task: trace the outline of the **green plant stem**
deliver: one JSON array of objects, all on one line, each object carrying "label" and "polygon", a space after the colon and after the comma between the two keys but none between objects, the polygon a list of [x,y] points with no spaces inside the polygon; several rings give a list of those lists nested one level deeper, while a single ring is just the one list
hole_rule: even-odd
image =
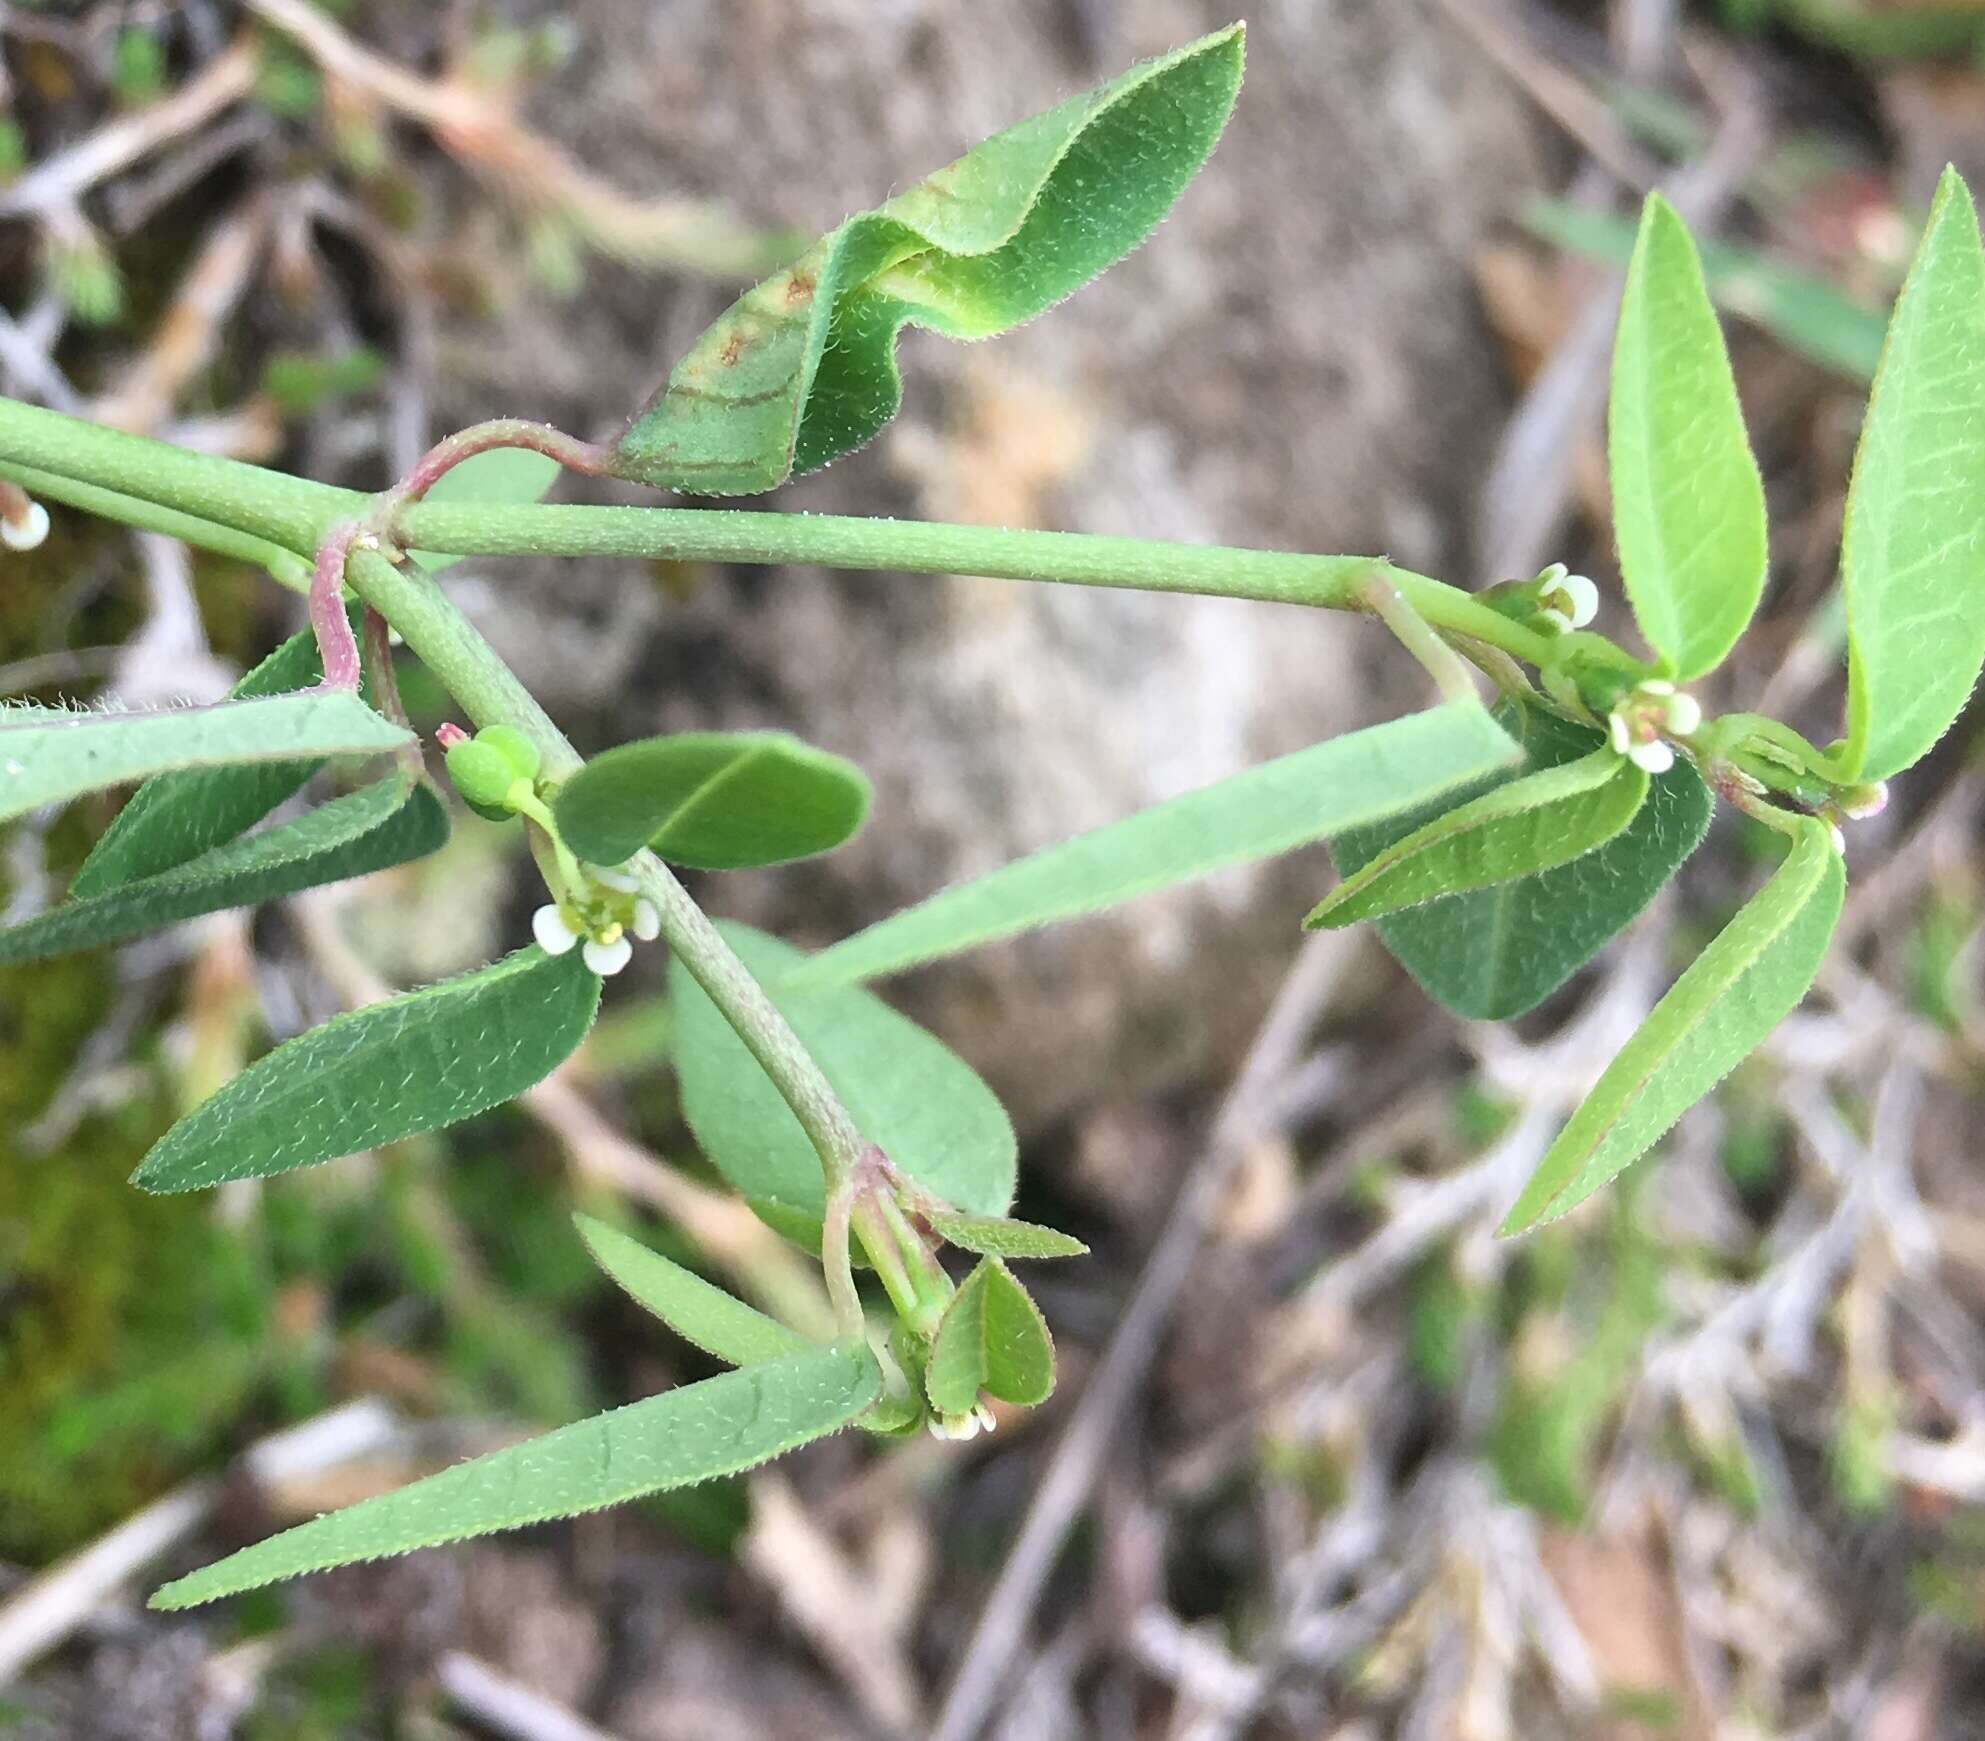
[{"label": "green plant stem", "polygon": [[772,564],[797,563],[850,569],[969,575],[1171,593],[1187,593],[1358,611],[1370,609],[1362,588],[1374,577],[1384,578],[1430,624],[1502,649],[1534,665],[1549,658],[1549,638],[1503,616],[1459,589],[1368,556],[1324,556],[1102,536],[838,516],[696,509],[420,503],[403,512],[399,528],[416,548],[463,555],[547,554]]},{"label": "green plant stem", "polygon": [[190,545],[262,567],[279,583],[294,591],[308,593],[312,564],[298,552],[248,533],[109,489],[32,467],[0,464],[0,476],[22,486],[33,496],[62,503],[135,528],[167,535]]}]

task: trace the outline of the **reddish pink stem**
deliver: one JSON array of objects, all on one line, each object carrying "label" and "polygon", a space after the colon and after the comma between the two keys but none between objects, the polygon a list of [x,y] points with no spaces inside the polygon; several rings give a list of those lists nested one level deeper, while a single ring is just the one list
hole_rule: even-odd
[{"label": "reddish pink stem", "polygon": [[361,683],[360,653],[344,604],[344,573],[353,543],[362,528],[355,520],[332,527],[318,551],[309,596],[309,616],[318,643],[323,669],[323,688],[357,693]]},{"label": "reddish pink stem", "polygon": [[377,524],[397,543],[396,526],[399,512],[422,499],[443,476],[470,457],[495,449],[518,448],[545,454],[566,469],[590,476],[606,475],[613,451],[608,446],[581,440],[546,424],[519,419],[498,419],[474,425],[442,440],[424,454],[402,481],[388,493],[381,506]]}]

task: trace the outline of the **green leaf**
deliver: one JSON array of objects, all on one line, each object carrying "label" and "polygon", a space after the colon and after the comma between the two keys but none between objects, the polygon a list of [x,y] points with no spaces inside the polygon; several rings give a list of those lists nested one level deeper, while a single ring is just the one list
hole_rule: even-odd
[{"label": "green leaf", "polygon": [[463,1463],[412,1484],[288,1530],[166,1586],[150,1599],[154,1609],[181,1609],[307,1573],[598,1510],[649,1494],[737,1473],[847,1426],[878,1400],[882,1376],[867,1347],[851,1343],[804,1352],[672,1390]]},{"label": "green leaf", "polygon": [[617,1230],[582,1214],[573,1219],[601,1269],[631,1297],[696,1347],[731,1365],[742,1367],[771,1362],[813,1347],[803,1336]]},{"label": "green leaf", "polygon": [[282,1044],[233,1079],[174,1125],[145,1156],[132,1181],[151,1192],[180,1191],[312,1165],[452,1124],[497,1105],[543,1079],[579,1045],[597,1010],[601,983],[574,952],[549,958],[533,945],[481,970],[345,1014]]},{"label": "green leaf", "polygon": [[[243,765],[161,774],[141,785],[97,842],[72,883],[70,893],[77,898],[96,894],[173,869],[238,836],[295,793],[323,763],[315,758],[299,761]],[[289,639],[236,682],[229,695],[235,700],[307,689],[322,679],[321,660],[314,633],[307,629]],[[356,633],[359,610],[349,612]]]},{"label": "green leaf", "polygon": [[[1652,780],[1648,800],[1624,830],[1596,849],[1552,870],[1482,890],[1458,894],[1379,918],[1377,927],[1388,948],[1430,995],[1450,1009],[1470,1019],[1509,1019],[1528,1011],[1561,986],[1643,908],[1703,840],[1712,810],[1711,794],[1691,764],[1682,761]],[[1520,737],[1532,768],[1556,766],[1593,753],[1603,741],[1600,735],[1536,709],[1507,706],[1497,716]],[[1384,849],[1434,818],[1424,810],[1333,839],[1332,852],[1346,878],[1353,876]]]},{"label": "green leaf", "polygon": [[395,774],[327,803],[297,819],[219,847],[175,869],[61,905],[0,933],[0,965],[33,960],[68,950],[101,946],[206,913],[261,903],[409,861],[437,850],[448,839],[447,811],[424,781],[410,786],[409,776]]},{"label": "green leaf", "polygon": [[[971,1069],[938,1040],[861,988],[796,986],[789,982],[804,954],[750,927],[725,923],[719,927],[821,1068],[866,1138],[881,1147],[898,1169],[929,1193],[972,1214],[1001,1215],[1012,1199],[1017,1146],[1011,1125],[995,1097]],[[825,1199],[818,1156],[785,1101],[717,1008],[677,960],[671,967],[671,994],[677,1018],[676,1057],[685,1119],[707,1157],[774,1227],[794,1238],[816,1238]]]},{"label": "green leaf", "polygon": [[1761,476],[1751,452],[1724,343],[1690,235],[1672,208],[1658,194],[1649,196],[1627,278],[1614,352],[1609,425],[1609,452],[1616,534],[1624,582],[1642,635],[1677,679],[1689,682],[1719,665],[1747,626],[1761,597],[1767,566],[1766,516]]},{"label": "green leaf", "polygon": [[[422,498],[427,503],[524,505],[537,502],[550,490],[562,469],[556,460],[528,448],[493,448],[470,456],[443,474]],[[412,551],[412,559],[427,572],[437,572],[461,560],[460,556]]]},{"label": "green leaf", "polygon": [[855,835],[867,815],[871,788],[859,767],[781,732],[678,734],[621,745],[593,759],[559,788],[553,808],[562,836],[579,856],[599,865],[617,865],[645,845],[670,862],[708,871],[785,863],[830,851]]},{"label": "green leaf", "polygon": [[1553,1144],[1504,1223],[1504,1233],[1519,1232],[1564,1214],[1631,1164],[1764,1039],[1803,998],[1818,971],[1840,912],[1845,888],[1844,868],[1826,823],[1805,817],[1783,864],[1673,985],[1604,1073]]},{"label": "green leaf", "polygon": [[935,1334],[925,1374],[926,1393],[939,1415],[956,1416],[972,1411],[982,1391],[998,1400],[1033,1407],[1050,1396],[1054,1385],[1054,1351],[1049,1331],[1034,1301],[996,1258],[986,1258],[972,1271],[948,1305]]},{"label": "green leaf", "polygon": [[972,1215],[951,1211],[931,1211],[924,1216],[934,1231],[951,1245],[979,1255],[1007,1259],[1047,1259],[1086,1255],[1089,1247],[1059,1230],[998,1216]]},{"label": "green leaf", "polygon": [[1650,776],[1607,746],[1579,758],[1514,779],[1448,811],[1389,847],[1341,882],[1306,918],[1308,928],[1337,928],[1456,893],[1489,887],[1566,864],[1618,835],[1639,811],[1649,792]]},{"label": "green leaf", "polygon": [[826,950],[795,976],[795,984],[843,983],[867,979],[1053,922],[1098,910],[1237,863],[1273,856],[1419,805],[1516,759],[1516,745],[1479,705],[1462,703],[1443,706],[1318,744],[1158,805],[955,886]]},{"label": "green leaf", "polygon": [[0,822],[99,789],[145,779],[160,773],[238,763],[293,762],[302,757],[388,752],[412,741],[411,736],[350,694],[314,693],[221,703],[209,707],[143,712],[68,714],[57,720],[38,715],[20,724],[0,720]]},{"label": "green leaf", "polygon": [[1232,106],[1242,71],[1243,31],[1235,26],[1137,67],[1108,85],[1001,133],[878,209],[848,219],[786,270],[749,291],[703,335],[615,449],[617,474],[661,487],[723,496],[764,491],[863,445],[891,418],[902,397],[894,345],[906,322],[958,339],[989,338],[1039,314],[1136,247],[1155,227],[1213,148]]},{"label": "green leaf", "polygon": [[1985,259],[1969,194],[1954,170],[1946,170],[1918,251],[1894,310],[1860,441],[1845,513],[1842,560],[1849,626],[1849,736],[1838,761],[1845,780],[1884,780],[1914,763],[1941,737],[1964,707],[1985,660]]}]

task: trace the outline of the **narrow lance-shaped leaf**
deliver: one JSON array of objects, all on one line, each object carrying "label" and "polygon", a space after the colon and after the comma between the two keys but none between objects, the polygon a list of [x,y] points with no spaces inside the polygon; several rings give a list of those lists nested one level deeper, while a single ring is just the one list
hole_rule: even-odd
[{"label": "narrow lance-shaped leaf", "polygon": [[329,883],[387,868],[436,851],[448,839],[447,813],[429,787],[405,774],[395,774],[323,805],[294,820],[216,848],[185,865],[81,899],[72,899],[0,933],[0,963],[28,961],[74,949],[102,946],[207,913],[266,902]]},{"label": "narrow lance-shaped leaf", "polygon": [[57,721],[39,715],[23,723],[0,722],[0,822],[99,789],[141,780],[165,772],[237,763],[292,762],[300,758],[387,752],[410,742],[412,736],[349,694],[314,693],[220,703],[209,707],[148,712],[70,714]]},{"label": "narrow lance-shaped leaf", "polygon": [[856,834],[867,814],[871,790],[859,768],[782,732],[681,734],[624,744],[595,757],[560,787],[553,804],[561,834],[579,856],[599,865],[615,865],[646,846],[671,863],[715,871],[790,862],[832,850]]},{"label": "narrow lance-shaped leaf", "polygon": [[1458,806],[1395,843],[1345,879],[1307,917],[1309,928],[1338,928],[1451,894],[1488,887],[1563,865],[1604,844],[1626,827],[1646,800],[1650,782],[1647,773],[1609,748],[1514,779]]},{"label": "narrow lance-shaped leaf", "polygon": [[925,1392],[940,1415],[968,1414],[976,1405],[981,1391],[999,1400],[1030,1407],[1044,1401],[1054,1388],[1054,1349],[1045,1321],[1029,1295],[997,1259],[987,1258],[974,1268],[947,1307],[934,1338],[925,1372]]},{"label": "narrow lance-shaped leaf", "polygon": [[1276,855],[1425,803],[1516,760],[1518,747],[1482,708],[1459,702],[1415,714],[1298,751],[1014,862],[973,881],[953,887],[830,948],[793,975],[798,986],[860,981],[1134,898],[1236,864]]},{"label": "narrow lance-shaped leaf", "polygon": [[954,1211],[931,1211],[925,1216],[933,1230],[950,1245],[979,1255],[1009,1259],[1049,1259],[1086,1255],[1088,1246],[1059,1230],[999,1216],[972,1215]]},{"label": "narrow lance-shaped leaf", "polygon": [[134,1183],[155,1192],[180,1191],[295,1169],[444,1127],[509,1100],[548,1075],[581,1042],[599,1006],[600,981],[573,952],[549,958],[532,945],[482,970],[340,1016],[277,1047],[187,1114],[152,1147],[134,1175]]},{"label": "narrow lance-shaped leaf", "polygon": [[1844,779],[1884,780],[1913,764],[1943,735],[1966,703],[1985,659],[1985,260],[1970,196],[1954,170],[1945,170],[1926,230],[1893,313],[1861,436],[1845,513],[1841,560],[1848,615],[1849,679],[1848,737],[1839,759]]},{"label": "narrow lance-shaped leaf", "polygon": [[853,1343],[813,1349],[660,1394],[469,1461],[407,1486],[300,1525],[168,1585],[152,1596],[152,1607],[178,1610],[307,1573],[584,1513],[742,1471],[851,1424],[879,1398],[882,1376],[868,1348]]},{"label": "narrow lance-shaped leaf", "polygon": [[[150,779],[134,793],[96,843],[72,883],[70,893],[76,897],[89,896],[178,867],[243,833],[299,790],[322,764],[320,758],[290,762],[247,764],[163,774]],[[314,632],[306,630],[290,638],[236,682],[229,696],[238,700],[308,689],[321,680],[321,661]],[[360,612],[355,606],[349,614],[355,630]]]},{"label": "narrow lance-shaped leaf", "polygon": [[[1682,760],[1652,780],[1648,798],[1625,829],[1601,846],[1554,869],[1385,915],[1376,924],[1386,945],[1428,993],[1448,1008],[1473,1020],[1510,1019],[1534,1007],[1559,987],[1640,912],[1704,838],[1713,808],[1710,792],[1690,762]],[[1593,754],[1603,736],[1538,709],[1508,705],[1496,716],[1520,736],[1532,768],[1557,766]],[[1333,838],[1331,852],[1347,877],[1439,814],[1437,806]]]},{"label": "narrow lance-shaped leaf", "polygon": [[1001,133],[884,205],[849,219],[789,268],[751,290],[705,333],[619,443],[614,459],[618,474],[662,487],[723,495],[762,492],[863,445],[892,417],[902,397],[894,350],[899,329],[910,322],[958,339],[987,338],[1032,318],[1128,253],[1153,230],[1212,149],[1230,111],[1242,72],[1242,31],[1236,26],[1137,67],[1114,82]]},{"label": "narrow lance-shaped leaf", "polygon": [[1564,1214],[1631,1164],[1756,1046],[1801,1001],[1818,971],[1841,909],[1845,884],[1844,867],[1825,822],[1805,817],[1781,867],[1680,977],[1609,1066],[1553,1144],[1507,1218],[1503,1232],[1517,1232]]},{"label": "narrow lance-shaped leaf", "polygon": [[1657,194],[1649,196],[1627,278],[1615,346],[1609,421],[1609,452],[1616,534],[1623,577],[1641,633],[1677,679],[1690,681],[1719,665],[1747,626],[1761,597],[1768,556],[1762,480],[1749,445],[1724,342],[1692,241],[1678,214]]},{"label": "narrow lance-shaped leaf", "polygon": [[631,1297],[693,1345],[732,1366],[752,1366],[782,1358],[814,1346],[805,1337],[626,1235],[588,1216],[576,1215],[574,1220],[601,1269]]},{"label": "narrow lance-shaped leaf", "polygon": [[[1012,1127],[996,1098],[976,1074],[941,1042],[867,992],[853,987],[794,987],[789,981],[806,956],[778,940],[739,924],[719,927],[814,1058],[866,1138],[881,1147],[900,1171],[931,1194],[969,1213],[999,1215],[1008,1207],[1014,1190],[1016,1147]],[[675,1053],[685,1119],[708,1159],[775,1229],[806,1242],[816,1238],[824,1201],[820,1162],[796,1117],[745,1045],[679,960],[671,966],[670,988],[677,1023]]]}]

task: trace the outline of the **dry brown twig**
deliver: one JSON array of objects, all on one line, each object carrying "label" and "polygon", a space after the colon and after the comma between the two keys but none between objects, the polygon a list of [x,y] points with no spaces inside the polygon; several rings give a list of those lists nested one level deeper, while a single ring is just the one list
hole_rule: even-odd
[{"label": "dry brown twig", "polygon": [[591,244],[627,260],[741,279],[759,276],[781,262],[785,242],[744,225],[720,207],[698,200],[634,198],[589,172],[551,141],[528,130],[504,104],[455,76],[430,81],[361,46],[307,0],[246,0],[250,11],[291,38],[332,80],[426,127],[465,166],[494,180],[521,209],[557,213]]}]

